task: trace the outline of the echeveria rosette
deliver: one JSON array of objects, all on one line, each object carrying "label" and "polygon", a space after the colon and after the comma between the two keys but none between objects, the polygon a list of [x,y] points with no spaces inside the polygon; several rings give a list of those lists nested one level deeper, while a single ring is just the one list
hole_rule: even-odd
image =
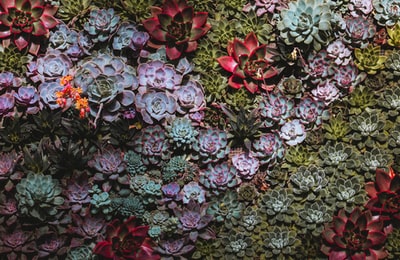
[{"label": "echeveria rosette", "polygon": [[399,21],[400,21],[400,1],[398,0],[373,0],[373,4],[375,12],[374,13],[374,17],[376,21],[377,21],[379,25],[384,26],[390,27],[394,25]]},{"label": "echeveria rosette", "polygon": [[282,141],[277,134],[273,133],[267,133],[261,135],[258,140],[256,140],[253,144],[255,155],[259,160],[261,165],[268,164],[272,167],[278,160],[283,158],[285,152],[285,148]]},{"label": "echeveria rosette", "polygon": [[215,128],[211,128],[207,129],[199,130],[199,134],[197,139],[198,141],[193,144],[193,150],[199,154],[194,155],[194,159],[200,159],[203,164],[206,164],[212,162],[216,162],[224,158],[228,155],[230,151],[230,147],[228,145],[228,137],[226,132],[222,130]]},{"label": "echeveria rosette", "polygon": [[172,93],[176,98],[178,105],[177,111],[183,114],[189,113],[191,115],[195,114],[204,110],[206,106],[205,93],[203,86],[199,82],[195,80],[191,79],[185,84],[181,86]]},{"label": "echeveria rosette", "polygon": [[15,115],[14,111],[15,113],[14,107],[15,109],[15,99],[13,94],[15,93],[11,92],[7,92],[1,95],[0,96],[0,117],[12,117]]},{"label": "echeveria rosette", "polygon": [[90,12],[88,21],[84,24],[84,28],[87,33],[92,37],[93,42],[104,42],[108,40],[112,34],[117,30],[120,17],[114,14],[114,9],[111,8],[106,10],[104,9],[94,9]]},{"label": "echeveria rosette", "polygon": [[345,20],[345,24],[343,40],[346,44],[347,43],[349,48],[365,48],[369,44],[369,40],[376,34],[376,28],[371,20],[363,16],[359,16],[357,17],[347,17]]},{"label": "echeveria rosette", "polygon": [[193,200],[199,203],[204,203],[206,200],[206,192],[202,186],[200,186],[198,182],[194,181],[184,185],[179,194],[182,199],[183,204],[187,204],[192,200]]},{"label": "echeveria rosette", "polygon": [[172,91],[179,88],[181,84],[182,80],[182,75],[175,69],[173,65],[165,63],[160,60],[155,60],[139,64],[137,71],[138,71],[138,78],[140,86],[145,86],[149,89],[166,90]]},{"label": "echeveria rosette", "polygon": [[305,125],[307,129],[318,129],[322,124],[323,120],[329,119],[329,111],[325,107],[324,103],[321,101],[317,101],[310,97],[305,97],[299,102],[295,108],[295,114],[298,119]]},{"label": "echeveria rosette", "polygon": [[95,255],[99,255],[107,259],[124,259],[141,260],[139,259],[156,260],[161,257],[153,252],[152,243],[147,234],[150,226],[138,226],[136,217],[132,216],[122,223],[117,219],[113,220],[106,228],[106,238],[104,241],[98,242],[93,250]]},{"label": "echeveria rosette", "polygon": [[268,57],[272,55],[267,53],[267,44],[260,44],[255,34],[252,32],[245,37],[244,42],[236,38],[231,42],[229,42],[227,48],[228,56],[222,56],[217,59],[222,68],[231,73],[228,83],[232,88],[239,89],[243,86],[253,94],[259,90],[259,86],[265,89],[269,87],[265,84],[265,80],[272,78],[278,74],[278,70],[272,66],[272,60]]},{"label": "echeveria rosette", "polygon": [[383,223],[379,218],[373,217],[369,210],[363,211],[357,206],[352,212],[348,213],[343,209],[338,212],[338,215],[333,217],[333,221],[325,225],[322,235],[324,242],[321,247],[321,251],[332,260],[341,259],[372,259],[376,260],[385,258],[388,254],[383,247],[387,237],[383,231]]},{"label": "echeveria rosette", "polygon": [[237,177],[237,171],[233,166],[229,166],[226,162],[213,166],[212,164],[208,164],[208,168],[200,172],[199,181],[204,186],[210,191],[215,194],[220,194],[220,192],[238,185],[241,183],[241,179]]},{"label": "echeveria rosette", "polygon": [[39,52],[41,37],[47,37],[50,29],[56,26],[59,22],[54,16],[57,11],[58,7],[50,5],[44,0],[5,0],[0,2],[0,39],[3,39],[3,44],[11,39],[15,45],[20,51],[29,46],[29,52],[35,55]]},{"label": "echeveria rosette", "polygon": [[390,168],[388,172],[381,169],[377,169],[376,174],[376,178],[374,182],[368,182],[365,187],[368,195],[370,198],[366,204],[365,207],[372,211],[375,214],[379,214],[382,220],[396,221],[400,221],[400,175]]},{"label": "echeveria rosette", "polygon": [[207,22],[208,12],[194,12],[193,7],[192,6],[188,6],[186,0],[166,0],[161,8],[159,7],[153,7],[151,9],[153,17],[147,19],[142,22],[144,27],[149,33],[151,38],[147,45],[157,48],[163,45],[165,45],[167,57],[171,60],[175,60],[181,57],[184,52],[192,52],[197,49],[197,40],[199,39],[207,33],[211,27]]},{"label": "echeveria rosette", "polygon": [[306,137],[306,130],[304,124],[298,119],[294,119],[294,120],[287,122],[281,127],[280,131],[280,135],[281,139],[283,139],[287,145],[291,146],[296,145],[304,141]]},{"label": "echeveria rosette", "polygon": [[241,179],[251,180],[258,171],[260,164],[259,160],[251,153],[247,152],[248,153],[244,152],[236,154],[232,157],[232,164],[237,171],[239,177],[243,178]]},{"label": "echeveria rosette", "polygon": [[273,127],[275,123],[279,125],[283,125],[286,121],[292,115],[294,108],[294,100],[285,96],[282,92],[277,92],[275,93],[270,93],[267,95],[262,95],[262,98],[259,104],[259,114],[266,120],[263,120],[263,125],[266,127]]},{"label": "echeveria rosette", "polygon": [[39,94],[36,87],[31,86],[23,86],[18,88],[18,90],[14,95],[15,100],[16,104],[18,104],[19,107],[23,107],[26,113],[29,114],[35,114],[39,111],[39,107],[38,103],[39,99]]},{"label": "echeveria rosette", "polygon": [[287,45],[291,45],[300,46],[304,45],[307,47],[312,45],[313,49],[319,51],[322,46],[326,46],[331,39],[332,29],[331,21],[333,20],[330,1],[320,0],[298,0],[293,2],[289,2],[287,9],[283,9],[280,14],[281,19],[277,24],[277,29],[279,30],[280,36]]},{"label": "echeveria rosette", "polygon": [[136,110],[141,113],[143,119],[146,123],[150,124],[154,124],[154,120],[158,121],[162,121],[166,119],[173,119],[178,106],[176,101],[175,96],[168,92],[160,92],[152,90],[146,90],[139,87],[139,92],[136,96],[135,100]]},{"label": "echeveria rosette", "polygon": [[383,55],[381,55],[381,48],[379,45],[375,46],[371,44],[369,44],[366,48],[362,49],[360,49],[356,48],[354,52],[356,58],[354,62],[358,69],[364,71],[368,74],[373,75],[377,73],[377,72],[385,67],[385,63],[387,58],[387,56]]}]

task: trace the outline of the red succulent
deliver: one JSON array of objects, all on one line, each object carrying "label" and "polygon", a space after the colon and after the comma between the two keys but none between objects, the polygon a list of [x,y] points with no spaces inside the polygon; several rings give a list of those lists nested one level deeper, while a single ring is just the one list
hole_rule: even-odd
[{"label": "red succulent", "polygon": [[158,48],[165,44],[166,48],[166,54],[170,60],[174,60],[179,58],[183,52],[193,52],[197,47],[197,40],[208,32],[211,27],[207,22],[208,12],[194,12],[193,7],[192,6],[188,6],[186,0],[165,0],[162,8],[158,7],[152,7],[152,17],[143,21],[143,25],[151,36],[151,39],[148,43],[150,47]]},{"label": "red succulent", "polygon": [[321,251],[328,256],[330,260],[345,260],[349,259],[356,260],[372,260],[385,258],[388,254],[383,247],[386,239],[386,235],[383,231],[383,222],[377,217],[373,217],[371,211],[367,210],[363,212],[358,206],[350,214],[346,214],[345,210],[341,209],[338,213],[338,215],[333,217],[333,221],[325,226],[322,236],[325,240],[321,247]]},{"label": "red succulent", "polygon": [[252,93],[257,92],[260,85],[263,89],[268,89],[265,80],[273,77],[278,74],[278,70],[271,65],[272,60],[269,58],[270,54],[267,53],[267,44],[260,44],[255,34],[252,32],[246,36],[244,42],[236,38],[231,42],[228,43],[227,50],[229,56],[223,56],[217,59],[220,65],[227,71],[232,73],[228,83],[232,87],[238,89],[244,86]]},{"label": "red succulent", "polygon": [[105,241],[98,242],[94,249],[94,253],[102,256],[106,259],[120,260],[124,259],[141,260],[151,260],[160,259],[159,255],[154,255],[151,241],[147,234],[150,226],[136,226],[136,217],[132,216],[121,224],[119,220],[117,219],[113,221],[107,226],[106,233],[107,236]]},{"label": "red succulent", "polygon": [[55,14],[58,8],[45,3],[45,0],[0,0],[0,39],[6,42],[11,38],[14,43],[19,50],[23,49],[31,43],[29,50],[31,53],[36,55],[39,49],[40,38],[35,44],[32,38],[43,36],[48,34],[50,29],[56,26],[59,22],[53,15]]},{"label": "red succulent", "polygon": [[383,220],[393,220],[395,219],[400,220],[400,175],[394,172],[391,167],[388,173],[383,170],[377,168],[375,182],[368,182],[366,185],[366,191],[370,198],[365,207],[369,209],[374,213],[378,213]]}]

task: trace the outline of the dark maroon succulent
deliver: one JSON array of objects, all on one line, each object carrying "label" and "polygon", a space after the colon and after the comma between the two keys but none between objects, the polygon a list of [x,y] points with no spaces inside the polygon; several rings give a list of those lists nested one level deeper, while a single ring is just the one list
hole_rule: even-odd
[{"label": "dark maroon succulent", "polygon": [[245,37],[244,42],[236,38],[233,41],[229,42],[227,48],[228,56],[219,57],[217,60],[221,67],[232,73],[229,79],[228,83],[232,88],[238,89],[244,86],[248,90],[252,93],[258,92],[260,86],[264,89],[270,90],[270,86],[267,87],[266,80],[275,76],[279,72],[276,68],[272,66],[272,59],[269,57],[273,56],[267,52],[267,44],[260,44],[255,34],[252,32]]},{"label": "dark maroon succulent", "polygon": [[186,0],[165,0],[162,8],[158,7],[152,7],[152,17],[143,21],[143,25],[152,37],[148,43],[150,47],[158,48],[165,44],[167,57],[172,60],[178,59],[185,52],[191,52],[197,49],[197,40],[206,34],[212,26],[207,23],[208,12],[194,12],[193,6],[188,6]]},{"label": "dark maroon succulent", "polygon": [[107,233],[106,240],[97,243],[94,249],[94,254],[100,255],[105,259],[120,259],[143,260],[151,260],[160,259],[159,255],[154,254],[151,241],[147,234],[150,226],[138,226],[136,217],[132,216],[122,223],[117,218],[107,226],[106,233]]},{"label": "dark maroon succulent", "polygon": [[166,259],[174,259],[174,257],[179,257],[188,253],[195,249],[195,245],[189,244],[189,238],[186,236],[183,237],[173,238],[169,238],[165,240],[161,240],[158,244],[159,246],[155,249],[161,254],[166,256]]},{"label": "dark maroon succulent", "polygon": [[29,231],[23,231],[20,226],[16,226],[11,229],[7,229],[1,225],[0,228],[0,256],[4,257],[4,259],[16,260],[19,259],[28,259],[28,255],[36,251],[33,232]]},{"label": "dark maroon succulent", "polygon": [[47,3],[43,0],[0,0],[0,40],[7,41],[12,40],[16,47],[21,50],[29,46],[29,52],[36,55],[40,46],[40,37],[47,36],[49,33],[49,29],[55,27],[59,22],[54,16],[58,8]]},{"label": "dark maroon succulent", "polygon": [[0,216],[2,216],[2,218],[0,218],[0,224],[4,223],[8,226],[10,226],[17,221],[19,215],[18,214],[18,203],[14,197],[9,194],[0,193]]},{"label": "dark maroon succulent", "polygon": [[86,240],[87,241],[94,242],[98,242],[103,239],[102,232],[106,225],[105,219],[100,216],[92,216],[88,209],[86,215],[83,217],[77,214],[71,214],[72,223],[68,228],[67,232],[73,236],[73,238],[71,242],[71,246],[74,247],[84,244]]},{"label": "dark maroon succulent", "polygon": [[67,237],[64,235],[59,235],[57,231],[51,229],[47,226],[38,229],[36,236],[37,237],[36,242],[36,246],[38,250],[37,253],[37,258],[44,258],[48,259],[65,256],[67,249],[66,245],[66,241]]},{"label": "dark maroon succulent", "polygon": [[368,259],[373,260],[385,258],[388,254],[383,247],[386,239],[386,235],[383,231],[383,222],[377,217],[373,217],[370,210],[363,211],[357,206],[350,214],[346,214],[345,210],[341,209],[338,213],[338,215],[333,217],[333,221],[325,225],[325,228],[322,234],[324,241],[321,247],[321,251],[328,256],[330,260],[345,260],[350,259],[357,260]]},{"label": "dark maroon succulent", "polygon": [[65,195],[67,199],[66,201],[71,207],[72,213],[78,213],[85,214],[82,210],[83,207],[90,202],[90,196],[89,191],[91,187],[89,183],[87,171],[80,172],[76,170],[68,180],[67,179],[66,189],[63,190]]},{"label": "dark maroon succulent", "polygon": [[370,198],[365,207],[369,209],[374,213],[379,214],[383,220],[387,221],[391,221],[395,220],[400,221],[400,175],[390,168],[389,172],[385,172],[384,170],[380,169],[376,169],[376,177],[375,182],[368,182],[366,185],[366,189],[367,193]]},{"label": "dark maroon succulent", "polygon": [[23,174],[22,172],[14,170],[16,165],[21,157],[21,155],[19,155],[14,151],[12,151],[7,153],[5,152],[0,153],[0,182],[3,181],[7,182],[4,185],[5,190],[10,191],[14,186],[13,180],[19,180],[22,178]]}]

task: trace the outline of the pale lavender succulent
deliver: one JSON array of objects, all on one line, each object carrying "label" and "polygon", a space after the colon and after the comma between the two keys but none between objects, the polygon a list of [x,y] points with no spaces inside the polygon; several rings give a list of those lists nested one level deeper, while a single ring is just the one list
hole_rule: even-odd
[{"label": "pale lavender succulent", "polygon": [[376,28],[372,21],[362,16],[356,17],[346,17],[345,22],[346,22],[345,33],[343,39],[344,42],[348,44],[348,47],[353,48],[365,48],[369,45],[369,40],[374,36],[376,32]]},{"label": "pale lavender succulent", "polygon": [[68,26],[65,23],[61,22],[56,26],[56,29],[50,32],[49,41],[49,45],[51,48],[63,51],[67,49],[72,43],[70,40],[70,36],[71,32],[77,33],[75,31],[71,31]]},{"label": "pale lavender succulent", "polygon": [[144,45],[145,45],[149,38],[149,33],[145,32],[138,31],[135,25],[131,23],[124,23],[122,24],[121,24],[113,39],[113,43],[112,45],[114,50],[121,50],[127,48],[129,48],[135,51],[142,49]]},{"label": "pale lavender succulent", "polygon": [[23,86],[19,88],[18,89],[17,93],[14,93],[15,102],[20,106],[25,108],[27,114],[36,114],[39,110],[38,104],[39,98],[40,97],[38,92],[36,88],[32,86]]},{"label": "pale lavender succulent", "polygon": [[338,65],[344,66],[348,64],[352,59],[352,51],[348,48],[346,46],[342,40],[338,39],[337,40],[329,44],[327,48],[327,56],[332,59],[333,59],[335,64]]},{"label": "pale lavender succulent", "polygon": [[346,90],[344,94],[350,93],[353,91],[356,86],[366,78],[367,74],[364,72],[359,72],[357,68],[352,61],[350,63],[344,66],[341,66],[335,69],[335,73],[332,78],[332,79],[336,84],[337,87],[340,87],[340,90]]},{"label": "pale lavender succulent", "polygon": [[188,82],[177,89],[173,93],[176,97],[178,104],[178,112],[185,114],[186,113],[194,113],[200,111],[204,109],[206,105],[205,99],[204,90],[201,84],[197,81],[193,80],[189,80]]},{"label": "pale lavender succulent", "polygon": [[305,127],[301,122],[299,119],[295,119],[291,121],[286,123],[281,127],[280,132],[280,137],[284,140],[287,145],[291,146],[296,145],[304,141],[306,137],[306,132]]},{"label": "pale lavender succulent", "polygon": [[10,117],[14,116],[14,109],[15,101],[14,97],[13,92],[7,92],[1,95],[0,96],[0,117]]},{"label": "pale lavender succulent", "polygon": [[145,165],[158,165],[164,160],[168,159],[170,155],[169,148],[169,143],[166,137],[165,130],[159,125],[151,126],[144,128],[135,136],[134,141],[134,150],[138,153],[142,155],[142,160]]},{"label": "pale lavender succulent", "polygon": [[243,179],[249,180],[253,178],[254,176],[258,171],[260,164],[259,160],[251,153],[247,152],[240,152],[242,153],[235,154],[232,158],[232,164],[235,168],[237,171],[239,177]]},{"label": "pale lavender succulent", "polygon": [[138,73],[139,85],[147,87],[149,89],[168,90],[172,91],[178,88],[182,81],[182,75],[176,71],[173,65],[165,63],[159,60],[155,60],[147,63],[143,63],[139,65],[137,71]]},{"label": "pale lavender succulent", "polygon": [[228,138],[226,132],[217,128],[211,128],[207,129],[199,130],[198,141],[193,144],[193,149],[198,153],[193,157],[196,159],[200,159],[203,164],[206,164],[212,162],[216,162],[224,158],[228,155],[230,151],[230,147],[228,145]]},{"label": "pale lavender succulent", "polygon": [[258,16],[262,16],[267,13],[272,14],[273,14],[276,9],[279,10],[281,9],[280,6],[285,1],[277,0],[255,0],[255,4],[254,2],[253,6],[250,2],[246,4],[243,8],[244,13],[245,12],[249,12],[251,9],[255,9],[256,11],[256,15]]},{"label": "pale lavender succulent", "polygon": [[175,257],[179,257],[190,252],[195,249],[195,246],[191,244],[187,244],[189,243],[189,239],[186,235],[186,237],[176,238],[170,238],[167,240],[162,240],[158,242],[158,245],[155,250],[159,253],[168,257],[164,259],[172,259]]},{"label": "pale lavender succulent", "polygon": [[350,0],[348,5],[348,9],[349,9],[351,15],[354,17],[361,16],[359,15],[365,16],[369,15],[372,12],[373,8],[372,0]]},{"label": "pale lavender succulent", "polygon": [[260,161],[260,165],[268,164],[272,167],[278,159],[282,159],[284,155],[285,149],[282,141],[278,135],[274,133],[267,133],[261,135],[258,139],[254,141],[253,146],[255,155]]},{"label": "pale lavender succulent", "polygon": [[333,63],[331,58],[328,56],[328,52],[324,49],[318,52],[310,53],[307,60],[306,72],[312,77],[312,81],[315,85],[316,84],[323,80],[332,76],[334,72],[334,63]]},{"label": "pale lavender succulent", "polygon": [[294,105],[294,101],[285,95],[280,92],[270,93],[267,95],[262,95],[262,99],[259,104],[260,115],[265,119],[262,124],[266,127],[272,127],[275,123],[279,125],[284,124],[287,119],[292,115]]},{"label": "pale lavender succulent", "polygon": [[328,105],[339,98],[340,96],[340,92],[338,88],[336,86],[333,81],[327,80],[326,80],[316,85],[318,86],[311,91],[311,92],[315,99],[322,101],[326,105]]},{"label": "pale lavender succulent", "polygon": [[189,232],[189,239],[195,243],[198,237],[204,239],[208,239],[213,238],[212,233],[207,230],[206,228],[213,218],[213,216],[207,213],[208,204],[204,203],[200,205],[197,201],[192,200],[182,208],[178,207],[174,208],[175,217],[177,217],[179,221],[178,228],[185,232]]},{"label": "pale lavender succulent", "polygon": [[184,204],[188,204],[191,200],[193,200],[199,203],[203,203],[206,201],[205,194],[206,196],[206,191],[200,186],[198,182],[193,181],[186,184],[184,185],[180,192],[180,197],[181,197]]},{"label": "pale lavender succulent", "polygon": [[178,195],[180,191],[180,186],[178,183],[174,182],[161,186],[163,187],[161,188],[164,196],[169,199],[173,199],[177,198]]},{"label": "pale lavender succulent", "polygon": [[[40,109],[42,109],[47,106],[52,110],[54,110],[60,108],[59,104],[57,102],[57,97],[56,93],[62,91],[64,87],[58,82],[44,82],[39,85],[38,89],[40,97],[40,101],[39,105]],[[67,107],[71,106],[71,105],[70,101],[66,106]]]},{"label": "pale lavender succulent", "polygon": [[199,182],[207,188],[210,192],[218,195],[220,192],[236,186],[241,183],[241,179],[237,177],[237,171],[233,166],[229,166],[226,161],[222,163],[214,165],[208,163],[207,169],[201,171],[200,173]]},{"label": "pale lavender succulent", "polygon": [[7,153],[5,152],[0,153],[0,181],[4,181],[6,182],[4,186],[5,190],[10,191],[14,186],[12,180],[19,180],[23,177],[23,173],[19,171],[15,171],[15,168],[21,157],[21,155],[19,155],[14,151],[12,151]]},{"label": "pale lavender succulent", "polygon": [[144,121],[149,124],[154,124],[154,120],[159,121],[166,119],[171,119],[175,117],[175,113],[177,109],[177,102],[174,96],[168,92],[160,92],[152,90],[147,90],[139,88],[139,92],[136,96],[135,103],[137,111],[140,112]]},{"label": "pale lavender succulent", "polygon": [[45,55],[41,56],[35,61],[31,62],[28,67],[29,71],[27,74],[30,76],[33,82],[42,82],[53,81],[69,74],[69,71],[72,67],[72,62],[68,55],[56,49],[49,49]]},{"label": "pale lavender succulent", "polygon": [[0,91],[3,91],[10,90],[13,88],[17,88],[21,86],[22,84],[22,79],[18,77],[14,76],[14,74],[10,72],[4,72],[0,73]]}]

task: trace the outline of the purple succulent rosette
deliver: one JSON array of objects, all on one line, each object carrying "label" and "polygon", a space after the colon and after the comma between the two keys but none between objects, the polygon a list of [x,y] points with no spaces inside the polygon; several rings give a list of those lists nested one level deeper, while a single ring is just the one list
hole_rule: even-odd
[{"label": "purple succulent rosette", "polygon": [[306,132],[304,124],[302,124],[300,120],[296,119],[286,123],[281,127],[280,132],[280,137],[284,140],[287,145],[291,146],[296,145],[303,142],[305,140],[306,136]]}]

